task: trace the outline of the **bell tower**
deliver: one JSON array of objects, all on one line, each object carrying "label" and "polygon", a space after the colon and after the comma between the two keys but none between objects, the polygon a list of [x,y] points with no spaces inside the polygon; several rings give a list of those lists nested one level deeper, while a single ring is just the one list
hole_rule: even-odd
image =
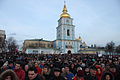
[{"label": "bell tower", "polygon": [[57,40],[75,40],[75,26],[73,24],[73,20],[68,12],[66,5],[65,3],[64,6],[61,16],[60,14],[60,19],[58,21],[57,34]]}]

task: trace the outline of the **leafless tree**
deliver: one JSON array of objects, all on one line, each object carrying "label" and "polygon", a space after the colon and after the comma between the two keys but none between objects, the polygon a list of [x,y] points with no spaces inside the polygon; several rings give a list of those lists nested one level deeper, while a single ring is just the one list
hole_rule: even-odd
[{"label": "leafless tree", "polygon": [[16,41],[13,37],[9,37],[7,40],[7,47],[9,52],[11,52],[15,53],[17,48],[18,48],[17,42]]}]

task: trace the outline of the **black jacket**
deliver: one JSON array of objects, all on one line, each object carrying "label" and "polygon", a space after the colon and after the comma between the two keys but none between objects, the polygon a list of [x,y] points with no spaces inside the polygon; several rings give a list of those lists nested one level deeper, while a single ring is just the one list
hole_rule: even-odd
[{"label": "black jacket", "polygon": [[[39,75],[37,75],[35,79],[32,80],[43,80],[43,78]],[[30,80],[28,77],[26,80]]]},{"label": "black jacket", "polygon": [[65,78],[61,76],[57,77],[56,76],[52,76],[49,80],[65,80]]}]

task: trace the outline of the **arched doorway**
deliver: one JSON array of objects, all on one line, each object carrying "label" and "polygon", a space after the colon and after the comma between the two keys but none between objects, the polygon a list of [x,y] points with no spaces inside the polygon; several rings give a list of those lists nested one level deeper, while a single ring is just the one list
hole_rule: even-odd
[{"label": "arched doorway", "polygon": [[67,50],[69,51],[66,53],[71,54],[71,50]]}]

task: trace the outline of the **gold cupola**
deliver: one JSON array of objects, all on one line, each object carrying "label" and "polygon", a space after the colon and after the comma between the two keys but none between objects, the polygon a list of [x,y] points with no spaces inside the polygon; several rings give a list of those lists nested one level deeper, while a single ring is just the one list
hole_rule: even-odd
[{"label": "gold cupola", "polygon": [[79,38],[78,38],[75,40],[82,41],[82,39],[79,35]]},{"label": "gold cupola", "polygon": [[67,9],[66,5],[64,3],[64,7],[62,12],[64,12],[59,16],[62,18],[70,18],[70,15],[66,12],[68,12]]}]

